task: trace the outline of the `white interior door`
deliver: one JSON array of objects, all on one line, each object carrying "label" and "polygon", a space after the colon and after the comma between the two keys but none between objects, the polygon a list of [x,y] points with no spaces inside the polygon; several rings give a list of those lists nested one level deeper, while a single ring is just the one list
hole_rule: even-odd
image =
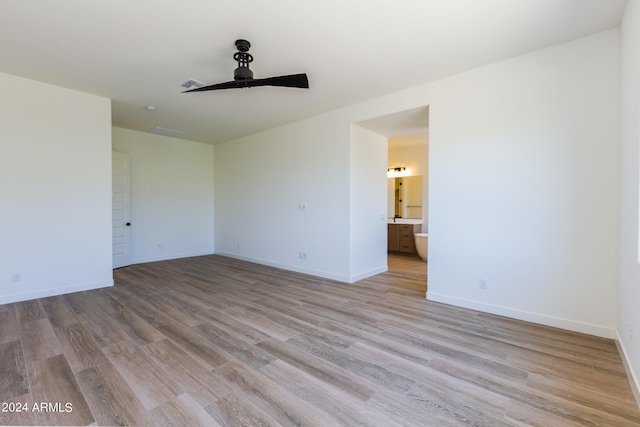
[{"label": "white interior door", "polygon": [[123,267],[131,264],[131,243],[130,232],[131,228],[130,215],[130,164],[128,155],[116,152],[112,152],[112,240],[113,268]]}]

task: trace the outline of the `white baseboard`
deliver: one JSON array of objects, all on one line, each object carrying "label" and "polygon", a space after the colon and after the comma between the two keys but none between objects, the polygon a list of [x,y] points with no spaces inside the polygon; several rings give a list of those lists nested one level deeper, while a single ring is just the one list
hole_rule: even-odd
[{"label": "white baseboard", "polygon": [[131,260],[131,264],[139,264],[151,262],[164,261],[168,260],[185,258],[210,255],[215,253],[212,251],[200,251],[196,252],[167,254],[155,256],[140,257]]},{"label": "white baseboard", "polygon": [[631,388],[637,403],[640,408],[640,382],[638,377],[634,373],[631,367],[632,366],[629,359],[623,343],[620,336],[618,332],[616,332],[616,337],[615,341],[623,363]]},{"label": "white baseboard", "polygon": [[42,289],[34,291],[9,295],[3,295],[0,299],[0,304],[5,304],[29,300],[54,296],[71,293],[109,287],[114,285],[113,279],[101,281],[52,288]]},{"label": "white baseboard", "polygon": [[322,271],[305,268],[301,268],[297,266],[287,265],[249,257],[242,256],[237,254],[222,252],[216,252],[217,255],[226,256],[232,258],[254,263],[296,272],[300,273],[347,283],[351,284],[375,275],[381,273],[388,271],[388,266],[386,265],[380,267],[354,276],[346,276],[329,273]]},{"label": "white baseboard", "polygon": [[366,272],[353,276],[351,276],[349,283],[354,283],[356,282],[381,273],[388,271],[388,267],[389,266],[385,265],[383,266]]},{"label": "white baseboard", "polygon": [[605,338],[613,339],[617,336],[615,329],[567,319],[559,318],[542,314],[518,310],[507,307],[481,303],[481,302],[459,298],[431,292],[427,292],[427,300],[438,302],[488,313],[536,323]]},{"label": "white baseboard", "polygon": [[349,277],[306,268],[301,268],[297,266],[283,264],[271,262],[266,260],[253,258],[231,253],[216,251],[215,253],[218,255],[263,265],[281,269],[324,278],[342,282],[351,283]]}]

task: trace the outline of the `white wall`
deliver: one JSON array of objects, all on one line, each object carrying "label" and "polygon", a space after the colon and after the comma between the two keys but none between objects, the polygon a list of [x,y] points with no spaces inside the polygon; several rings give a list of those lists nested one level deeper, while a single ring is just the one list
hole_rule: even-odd
[{"label": "white wall", "polygon": [[[619,92],[619,31],[612,30],[452,77],[433,85],[430,113],[430,234],[429,299],[440,301],[612,338],[616,327],[617,275]],[[488,290],[478,289],[479,278],[488,279]]]},{"label": "white wall", "polygon": [[387,170],[388,144],[387,138],[356,125],[352,125],[351,132],[350,172],[351,176],[350,199],[350,248],[351,252],[350,261],[350,282],[359,280],[387,270],[387,252],[379,249],[387,246],[387,216],[386,212],[387,194],[379,189],[386,187],[387,183],[386,170]]},{"label": "white wall", "polygon": [[113,150],[128,154],[131,162],[131,214],[132,262],[137,263],[209,254],[213,253],[214,231],[214,178],[213,174],[214,158],[214,147],[211,145],[113,127]]},{"label": "white wall", "polygon": [[[216,253],[339,280],[349,281],[350,202],[349,147],[350,126],[348,122],[336,123],[332,115],[324,115],[294,123],[215,146],[215,247]],[[300,259],[300,252],[307,253],[307,259]]]},{"label": "white wall", "polygon": [[623,349],[627,364],[630,368],[635,386],[636,397],[640,402],[640,317],[640,277],[638,225],[639,219],[639,201],[640,153],[639,148],[640,140],[640,3],[636,0],[628,0],[621,28],[622,63],[621,72],[621,122],[620,181],[620,222],[619,269],[620,273],[618,302],[619,312],[617,325],[618,333],[618,341]]},{"label": "white wall", "polygon": [[[386,184],[387,138],[351,124],[348,115],[340,110],[215,146],[215,190],[216,198],[215,241],[216,253],[350,283],[386,270]],[[301,252],[306,254],[306,259],[299,258]]]},{"label": "white wall", "polygon": [[[110,103],[108,99],[0,73],[0,156],[2,163],[0,170],[0,193],[3,199],[0,220],[0,304],[113,285],[111,262],[111,122]],[[13,273],[19,273],[21,281],[14,281]]]}]

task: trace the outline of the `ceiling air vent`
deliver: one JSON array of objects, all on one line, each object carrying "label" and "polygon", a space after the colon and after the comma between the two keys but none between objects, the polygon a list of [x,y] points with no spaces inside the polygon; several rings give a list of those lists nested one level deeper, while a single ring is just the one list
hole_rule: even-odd
[{"label": "ceiling air vent", "polygon": [[205,86],[205,84],[196,80],[192,79],[190,79],[183,83],[181,86],[188,89],[194,89],[199,88]]},{"label": "ceiling air vent", "polygon": [[184,132],[176,130],[160,127],[155,127],[151,129],[150,128],[149,132],[154,134],[172,137],[175,137],[183,134]]}]

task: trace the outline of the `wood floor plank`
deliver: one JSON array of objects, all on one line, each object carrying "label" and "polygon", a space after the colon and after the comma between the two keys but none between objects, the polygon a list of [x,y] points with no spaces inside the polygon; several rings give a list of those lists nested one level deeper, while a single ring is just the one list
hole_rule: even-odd
[{"label": "wood floor plank", "polygon": [[183,392],[183,387],[178,384],[173,380],[148,356],[139,348],[126,342],[116,343],[102,349],[111,362],[118,370],[147,410],[151,409],[173,398]]},{"label": "wood floor plank", "polygon": [[126,426],[143,425],[153,425],[152,419],[136,395],[123,378],[119,371],[115,369],[111,363],[105,363],[85,370],[78,374],[78,380],[98,425],[109,426],[121,425]]},{"label": "wood floor plank", "polygon": [[[512,424],[503,418],[509,399],[460,382],[456,383],[448,381],[443,386],[442,382],[434,384],[424,383],[416,383],[407,394],[408,398],[421,407],[436,410],[444,416],[453,419],[464,420],[465,424],[476,426],[501,427],[507,427]],[[466,403],[471,398],[475,402],[471,405]]]},{"label": "wood floor plank", "polygon": [[231,388],[220,378],[204,367],[168,339],[148,344],[144,347],[157,364],[162,367],[167,374],[177,383],[182,384],[184,389],[188,392],[199,405],[203,407],[207,406],[231,392]]},{"label": "wood floor plank", "polygon": [[477,321],[481,322],[488,334],[516,343],[520,347],[543,353],[551,352],[579,362],[584,357],[599,357],[601,363],[614,361],[611,365],[621,368],[617,362],[619,355],[614,341],[602,338],[546,326],[526,322],[514,319],[510,319],[478,312]]},{"label": "wood floor plank", "polygon": [[415,363],[400,356],[384,351],[363,343],[357,343],[347,349],[346,352],[359,358],[369,360],[385,367],[392,372],[412,379],[414,383],[405,395],[410,398],[427,402],[433,406],[447,408],[452,414],[457,412],[451,409],[460,406],[460,402],[467,402],[472,397],[474,411],[479,411],[484,414],[502,415],[510,399],[463,381],[458,381],[448,376],[444,376],[438,371],[433,369],[429,366]]},{"label": "wood floor plank", "polygon": [[94,312],[90,314],[88,313],[80,314],[77,316],[82,324],[89,332],[93,338],[101,347],[105,347],[117,343],[127,340],[129,338],[121,328],[117,327],[116,323],[104,312],[97,307]]},{"label": "wood floor plank", "polygon": [[221,312],[237,320],[246,324],[270,337],[285,341],[298,335],[297,332],[268,319],[257,315],[245,309],[238,307],[229,307]]},{"label": "wood floor plank", "polygon": [[426,339],[431,343],[436,344],[470,354],[481,355],[501,362],[506,360],[508,355],[516,350],[512,346],[489,339],[485,339],[463,331],[459,331],[455,334],[451,334],[451,329],[438,323],[428,326],[421,325],[415,326],[417,320],[412,322],[398,321],[391,319],[385,319],[383,323],[388,334],[394,330],[402,331],[403,335],[407,334],[420,339]]},{"label": "wood floor plank", "polygon": [[77,372],[107,362],[107,358],[85,327],[79,323],[71,325],[55,328],[55,334],[73,372]]},{"label": "wood floor plank", "polygon": [[3,405],[7,404],[6,411],[0,411],[0,425],[5,426],[30,426],[37,425],[33,410],[33,400],[30,394],[27,394],[17,397],[5,399],[0,399]]},{"label": "wood floor plank", "polygon": [[81,314],[93,313],[98,310],[98,306],[89,298],[87,293],[83,292],[76,292],[74,293],[66,294],[63,296],[65,300],[69,306],[76,315]]},{"label": "wood floor plank", "polygon": [[252,293],[255,297],[254,299],[246,302],[256,302],[260,301],[260,303],[267,302],[276,302],[288,307],[298,307],[304,304],[300,299],[293,295],[286,289],[283,287],[274,286],[271,284],[263,284],[256,289],[252,289]]},{"label": "wood floor plank", "polygon": [[[562,363],[564,367],[558,374],[568,376],[577,375],[580,369],[586,367],[590,376],[592,372],[591,367],[597,365],[600,370],[614,372],[622,375],[626,374],[620,370],[621,362],[618,353],[611,353],[611,346],[605,345],[600,348],[592,348],[588,345],[581,345],[575,342],[565,342],[564,338],[569,334],[554,329],[552,334],[547,333],[544,338],[539,336],[535,337],[513,337],[514,334],[500,331],[495,329],[487,340],[509,349],[509,360],[524,367],[542,373],[557,370],[558,363]],[[474,328],[473,333],[480,338],[486,337],[486,328]]]},{"label": "wood floor plank", "polygon": [[[158,280],[157,279],[145,276],[149,273],[148,269],[141,268],[133,274],[131,274],[131,269],[119,269],[123,272],[117,271],[121,274],[116,282],[120,285],[126,286],[129,291],[143,300],[151,299],[158,296],[162,289],[158,284]],[[128,278],[124,276],[134,276]]]},{"label": "wood floor plank", "polygon": [[588,386],[576,387],[575,382],[559,379],[555,377],[551,378],[536,374],[530,374],[527,384],[534,390],[539,391],[552,395],[561,395],[566,400],[583,405],[627,419],[634,423],[640,425],[640,418],[637,413],[637,407],[630,402],[625,403],[617,398],[616,393],[606,393]]},{"label": "wood floor plank", "polygon": [[390,328],[384,332],[383,336],[413,346],[436,356],[448,358],[468,365],[477,367],[490,372],[494,375],[501,376],[512,379],[517,379],[521,382],[525,382],[527,378],[527,374],[525,370],[513,366],[500,360],[496,360],[493,354],[483,355],[475,351],[471,351],[467,349],[461,349],[454,345],[446,345],[411,331],[405,330],[398,328]]},{"label": "wood floor plank", "polygon": [[307,313],[303,310],[284,304],[276,298],[273,300],[262,299],[250,302],[248,301],[240,301],[235,305],[241,308],[252,312],[268,319],[280,326],[287,328],[298,333],[305,333],[317,329],[316,325],[326,319]]},{"label": "wood floor plank", "polygon": [[221,292],[223,288],[207,286],[196,286],[192,287],[188,287],[183,291],[184,295],[190,299],[194,299],[199,301],[206,305],[208,308],[222,310],[234,304],[235,299],[230,299]]},{"label": "wood floor plank", "polygon": [[16,316],[16,312],[13,304],[8,304],[0,307],[6,308],[1,310],[0,311],[0,344],[14,341],[20,339],[18,324]]},{"label": "wood floor plank", "polygon": [[40,300],[29,300],[15,303],[15,307],[19,324],[31,321],[44,319],[47,318],[46,314],[41,304]]},{"label": "wood floor plank", "polygon": [[[415,426],[640,426],[640,412],[615,341],[427,301],[426,263],[414,257],[388,256],[389,271],[349,284],[214,255],[132,265],[114,270],[115,286],[0,306],[0,402],[29,402],[30,413],[0,413],[0,424],[41,425],[245,425],[280,426],[284,425]],[[58,399],[72,400],[74,413],[33,411],[32,404],[55,405]]]},{"label": "wood floor plank", "polygon": [[192,330],[181,325],[171,324],[157,328],[160,331],[182,350],[188,354],[200,363],[206,368],[210,370],[227,362],[232,360],[232,356],[212,344],[206,339]]},{"label": "wood floor plank", "polygon": [[51,324],[46,317],[42,319],[28,321],[20,324],[20,329],[25,359],[27,363],[46,359],[53,356],[61,354],[62,350],[59,344]]},{"label": "wood floor plank", "polygon": [[250,344],[254,344],[268,338],[269,336],[254,327],[231,316],[223,312],[213,309],[209,309],[200,313],[200,317],[207,320],[210,323],[222,329],[226,332]]},{"label": "wood floor plank", "polygon": [[16,341],[0,344],[0,402],[5,402],[13,398],[29,393],[29,385],[25,365],[21,342],[17,339]]},{"label": "wood floor plank", "polygon": [[137,304],[143,300],[138,296],[132,292],[125,286],[117,282],[112,287],[104,288],[105,292],[114,299],[121,304],[128,307]]},{"label": "wood floor plank", "polygon": [[371,325],[373,326],[380,320],[377,313],[366,312],[354,310],[352,305],[348,304],[335,305],[329,301],[315,301],[307,300],[307,303],[300,308],[305,311],[316,315],[326,320],[331,320],[338,321],[350,324],[353,323],[357,323],[364,326]]},{"label": "wood floor plank", "polygon": [[331,321],[325,321],[320,325],[324,328],[335,333],[340,333],[354,338],[356,342],[361,342],[381,350],[390,355],[396,355],[411,362],[427,366],[433,355],[425,352],[420,349],[407,344],[401,343],[380,335],[359,329],[349,325]]},{"label": "wood floor plank", "polygon": [[598,366],[594,364],[593,371],[593,378],[594,382],[586,385],[584,387],[596,388],[602,392],[605,392],[609,395],[613,395],[626,402],[622,404],[633,404],[635,402],[635,398],[630,387],[620,387],[620,384],[626,384],[628,380],[626,373],[611,372],[610,370],[603,370]]},{"label": "wood floor plank", "polygon": [[217,347],[222,349],[236,359],[245,363],[256,370],[275,359],[270,354],[257,347],[247,343],[241,338],[234,336],[223,329],[211,323],[202,323],[192,329]]},{"label": "wood floor plank", "polygon": [[240,398],[239,393],[231,392],[223,398],[218,400],[205,408],[208,414],[222,426],[226,427],[247,426],[275,427],[282,425],[270,417],[247,399]]},{"label": "wood floor plank", "polygon": [[[581,363],[570,360],[554,355],[534,351],[526,355],[519,352],[515,352],[509,355],[508,361],[514,366],[526,370],[531,378],[541,377],[548,380],[542,383],[544,387],[555,387],[564,386],[570,388],[579,388],[582,390],[590,390],[595,394],[606,393],[608,391],[610,395],[618,396],[625,391],[631,391],[626,389],[620,390],[620,379],[611,383],[607,381],[596,381],[594,366],[589,364]],[[531,382],[530,379],[529,384],[533,387],[538,387],[539,382]]]},{"label": "wood floor plank", "polygon": [[53,327],[67,326],[78,322],[77,318],[67,303],[63,296],[56,296],[47,298],[41,300],[42,305]]},{"label": "wood floor plank", "polygon": [[366,359],[352,356],[343,350],[334,348],[309,337],[300,336],[289,340],[286,342],[308,353],[325,360],[361,378],[364,378],[386,389],[392,389],[404,393],[414,384],[414,381],[407,377],[395,373],[385,367],[376,364]]},{"label": "wood floor plank", "polygon": [[164,297],[170,299],[173,303],[190,312],[195,314],[205,312],[212,309],[211,305],[201,299],[192,296],[182,292],[173,291],[162,294]]},{"label": "wood floor plank", "polygon": [[367,381],[358,377],[343,369],[320,358],[310,354],[290,344],[271,339],[260,343],[259,342],[258,346],[271,354],[276,358],[284,361],[289,364],[330,385],[339,389],[355,398],[365,401],[370,398],[375,391],[375,387]]},{"label": "wood floor plank", "polygon": [[154,297],[153,299],[149,299],[147,302],[154,307],[172,318],[176,321],[188,327],[199,325],[203,320],[188,310],[173,304],[161,297]]},{"label": "wood floor plank", "polygon": [[134,341],[139,345],[144,345],[148,343],[160,340],[164,338],[164,336],[139,316],[130,310],[123,307],[120,311],[110,314],[112,321],[130,337]]},{"label": "wood floor plank", "polygon": [[168,427],[181,426],[216,427],[221,425],[216,421],[200,406],[187,394],[182,394],[163,405],[157,407],[150,411],[155,426],[164,426]]},{"label": "wood floor plank", "polygon": [[133,305],[129,306],[130,309],[149,324],[155,328],[168,324],[172,323],[176,323],[177,321],[171,317],[155,307],[144,300],[140,300],[140,301]]},{"label": "wood floor plank", "polygon": [[283,426],[298,426],[302,425],[317,426],[337,426],[341,424],[335,418],[304,401],[258,372],[239,362],[234,361],[217,368],[215,372],[225,378],[232,386],[245,395],[257,406]]},{"label": "wood floor plank", "polygon": [[39,410],[32,410],[39,425],[86,425],[94,422],[93,416],[88,406],[84,396],[66,359],[62,354],[46,359],[27,364],[28,373],[31,384],[31,390],[34,403],[38,405]]},{"label": "wood floor plank", "polygon": [[515,426],[522,427],[545,427],[552,426],[575,427],[584,427],[585,424],[578,422],[574,422],[550,413],[546,411],[541,411],[516,401],[511,401],[505,415],[505,419]]},{"label": "wood floor plank", "polygon": [[[280,360],[275,361],[261,368],[260,372],[276,383],[281,385],[298,397],[313,404],[320,409],[336,418],[340,425],[347,426],[370,426],[380,416],[362,401],[353,397],[337,388],[333,387],[322,381]],[[390,427],[398,424],[385,420],[385,426]]]},{"label": "wood floor plank", "polygon": [[[417,402],[403,397],[393,393],[389,393],[383,390],[378,390],[367,403],[370,408],[378,413],[380,419],[388,420],[395,423],[406,426],[462,427],[463,426],[472,425],[449,415],[441,411],[437,408],[426,405],[421,405]],[[494,427],[486,424],[482,427]]]},{"label": "wood floor plank", "polygon": [[104,289],[97,289],[87,294],[91,300],[107,314],[112,314],[124,309],[124,305],[115,299]]},{"label": "wood floor plank", "polygon": [[[638,421],[630,421],[611,413],[606,415],[600,410],[565,399],[564,395],[547,394],[525,385],[517,381],[512,381],[501,376],[495,376],[490,373],[475,367],[459,364],[445,359],[435,358],[430,363],[431,367],[458,379],[471,383],[512,400],[529,406],[533,408],[567,420],[574,423],[581,423],[585,425],[596,425],[629,426],[638,425]],[[605,421],[608,417],[609,422]]]}]

